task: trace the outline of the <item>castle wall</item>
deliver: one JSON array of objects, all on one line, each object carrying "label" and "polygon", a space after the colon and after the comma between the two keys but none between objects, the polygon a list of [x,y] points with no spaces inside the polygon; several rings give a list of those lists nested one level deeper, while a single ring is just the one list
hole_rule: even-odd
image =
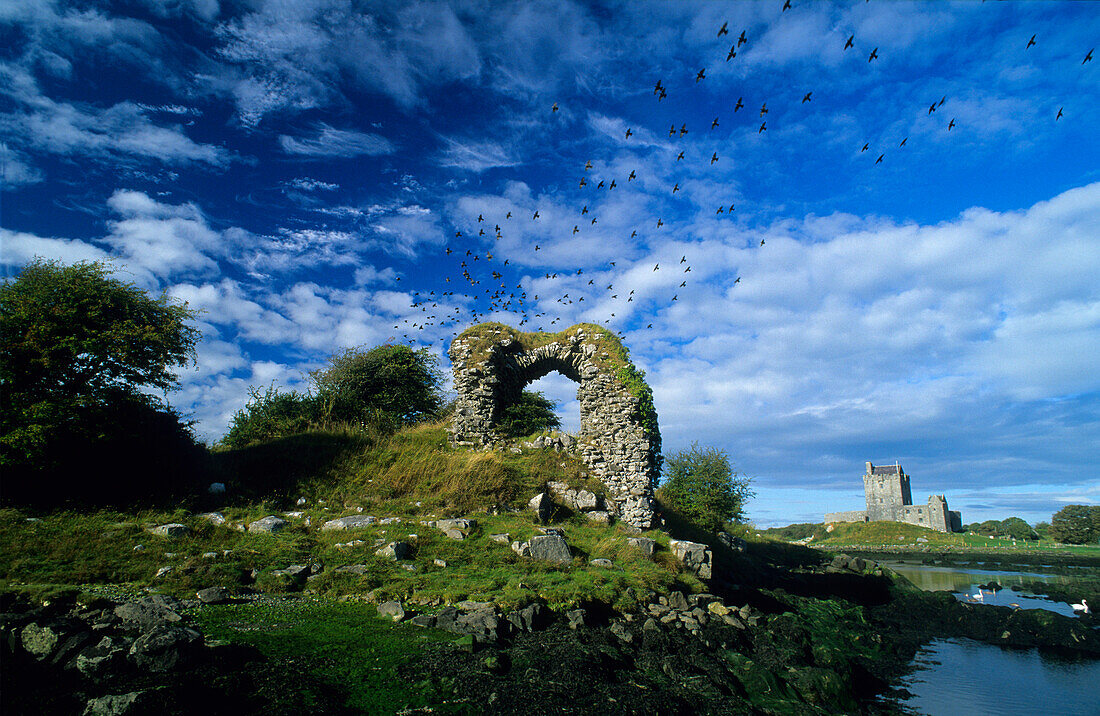
[{"label": "castle wall", "polygon": [[868,517],[870,521],[883,520],[890,520],[899,508],[912,504],[909,476],[904,474],[900,467],[892,474],[877,474],[873,465],[869,461],[866,465],[866,472],[863,476]]},{"label": "castle wall", "polygon": [[961,512],[949,510],[944,495],[929,496],[927,505],[912,505],[910,479],[898,465],[875,467],[872,463],[866,462],[866,471],[863,476],[866,502],[866,510],[828,513],[824,515],[825,522],[886,521],[902,522],[943,532],[961,531]]},{"label": "castle wall", "polygon": [[867,511],[863,510],[856,511],[847,511],[828,513],[824,515],[824,523],[850,522],[864,522],[868,521]]}]

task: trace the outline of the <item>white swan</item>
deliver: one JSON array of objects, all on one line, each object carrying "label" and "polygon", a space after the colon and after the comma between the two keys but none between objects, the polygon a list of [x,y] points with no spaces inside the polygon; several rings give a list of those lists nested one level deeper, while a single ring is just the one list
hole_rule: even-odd
[{"label": "white swan", "polygon": [[1082,602],[1077,604],[1070,604],[1074,612],[1080,611],[1084,614],[1091,614],[1091,610],[1087,604],[1087,600],[1082,598]]},{"label": "white swan", "polygon": [[977,593],[973,595],[972,596],[973,599],[984,602],[984,594],[983,592],[980,588]]}]

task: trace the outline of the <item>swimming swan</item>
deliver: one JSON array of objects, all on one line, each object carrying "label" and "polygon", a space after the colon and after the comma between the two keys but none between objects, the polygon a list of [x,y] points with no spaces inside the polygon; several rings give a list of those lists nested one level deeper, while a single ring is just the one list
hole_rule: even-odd
[{"label": "swimming swan", "polygon": [[1091,614],[1091,610],[1087,604],[1087,600],[1083,599],[1082,598],[1082,602],[1078,604],[1070,604],[1074,612],[1078,612],[1079,611],[1085,614]]}]

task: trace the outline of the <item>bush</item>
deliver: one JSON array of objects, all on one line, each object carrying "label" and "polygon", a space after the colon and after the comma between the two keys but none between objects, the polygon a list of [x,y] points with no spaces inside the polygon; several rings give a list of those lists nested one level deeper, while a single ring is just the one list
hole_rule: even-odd
[{"label": "bush", "polygon": [[412,424],[434,416],[442,405],[440,390],[442,375],[438,369],[436,357],[426,349],[415,350],[402,345],[384,345],[367,350],[352,348],[330,357],[330,366],[310,373],[318,403],[320,420],[328,424],[342,423],[366,427],[389,421],[396,427]]},{"label": "bush", "polygon": [[229,430],[219,443],[227,448],[241,448],[252,444],[306,431],[316,422],[319,416],[319,402],[310,396],[293,391],[281,392],[271,385],[263,394],[253,387],[249,388],[250,399],[247,404],[232,417]]},{"label": "bush", "polygon": [[561,423],[555,412],[557,404],[544,396],[541,392],[523,391],[517,401],[504,409],[502,417],[497,421],[497,429],[504,436],[508,438],[522,437],[543,431],[559,428]]},{"label": "bush", "polygon": [[726,522],[742,522],[744,502],[754,494],[750,488],[750,478],[733,471],[725,452],[713,447],[700,447],[694,442],[690,449],[666,456],[665,467],[667,478],[658,495],[659,499],[697,526],[712,532],[720,530]]}]

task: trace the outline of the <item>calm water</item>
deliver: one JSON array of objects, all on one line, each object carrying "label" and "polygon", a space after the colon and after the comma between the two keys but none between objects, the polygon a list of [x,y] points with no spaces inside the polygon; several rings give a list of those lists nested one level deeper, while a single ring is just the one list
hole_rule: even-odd
[{"label": "calm water", "polygon": [[1064,661],[1041,654],[1037,649],[1011,650],[966,639],[934,640],[918,654],[915,660],[918,670],[904,679],[903,686],[914,695],[904,703],[916,712],[930,716],[1032,716],[1036,714],[1055,714],[1059,716],[1100,716],[1100,661]]},{"label": "calm water", "polygon": [[[952,566],[933,566],[901,562],[882,562],[882,564],[897,572],[925,591],[951,591],[962,601],[972,601],[1001,606],[1017,605],[1020,609],[1044,609],[1068,616],[1075,616],[1069,603],[1053,601],[1041,595],[1034,595],[1023,590],[1022,585],[1027,582],[1041,582],[1072,586],[1075,577],[1037,572],[1001,571]],[[979,591],[979,585],[991,582],[995,581],[1005,588],[994,593],[988,590]]]}]

